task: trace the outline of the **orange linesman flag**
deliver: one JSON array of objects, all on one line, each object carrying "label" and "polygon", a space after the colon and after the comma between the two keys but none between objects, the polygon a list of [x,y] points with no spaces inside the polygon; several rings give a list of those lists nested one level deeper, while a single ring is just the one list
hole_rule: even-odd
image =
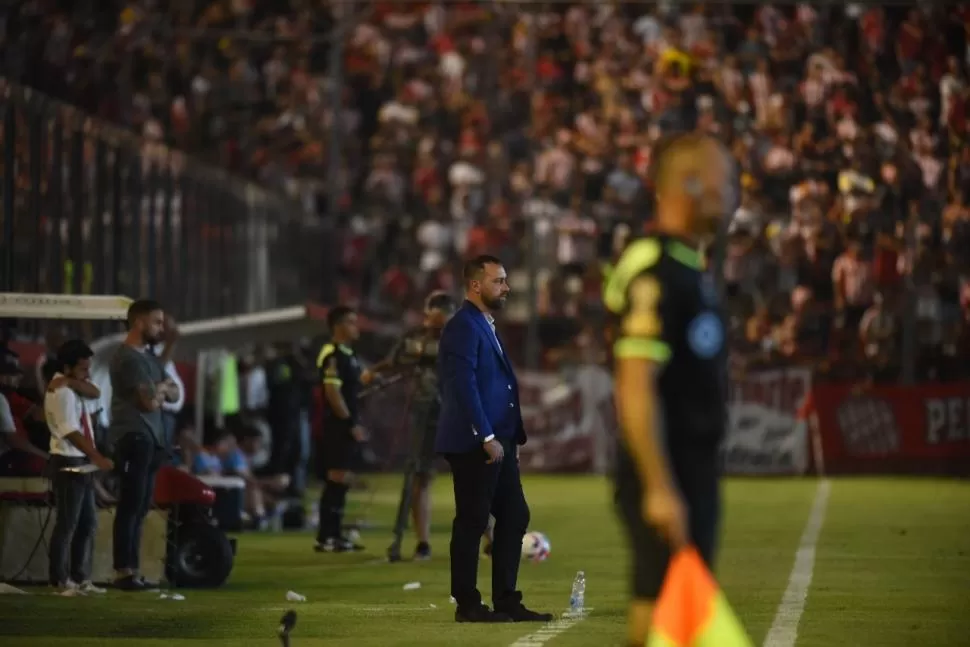
[{"label": "orange linesman flag", "polygon": [[752,643],[708,569],[694,548],[687,548],[680,551],[672,558],[659,599],[654,610],[653,625],[646,647],[753,647]]}]

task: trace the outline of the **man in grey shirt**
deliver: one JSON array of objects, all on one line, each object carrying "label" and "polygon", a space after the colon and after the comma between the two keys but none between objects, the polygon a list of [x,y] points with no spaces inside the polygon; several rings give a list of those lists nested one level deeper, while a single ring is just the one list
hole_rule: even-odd
[{"label": "man in grey shirt", "polygon": [[110,441],[115,448],[115,463],[119,478],[119,495],[113,530],[113,557],[117,588],[134,592],[155,587],[139,576],[141,535],[144,520],[151,508],[156,474],[165,457],[166,442],[161,412],[162,403],[177,401],[179,390],[166,375],[157,358],[147,353],[148,346],[158,343],[164,330],[164,313],[160,303],[140,299],[130,306],[127,317],[128,335],[111,360],[110,375],[112,387]]}]

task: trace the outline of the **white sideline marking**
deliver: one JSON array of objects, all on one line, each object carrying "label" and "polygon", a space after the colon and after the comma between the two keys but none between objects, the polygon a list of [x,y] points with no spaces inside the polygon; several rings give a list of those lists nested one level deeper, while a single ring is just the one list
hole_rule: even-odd
[{"label": "white sideline marking", "polygon": [[586,609],[583,613],[574,615],[569,614],[565,614],[561,617],[545,625],[535,633],[519,638],[508,647],[540,647],[557,636],[563,633],[586,618],[592,609]]},{"label": "white sideline marking", "polygon": [[817,543],[824,522],[831,486],[829,480],[821,480],[818,486],[811,510],[800,540],[793,567],[790,573],[787,586],[773,621],[762,647],[794,647],[797,638],[799,622],[804,610],[813,577]]}]

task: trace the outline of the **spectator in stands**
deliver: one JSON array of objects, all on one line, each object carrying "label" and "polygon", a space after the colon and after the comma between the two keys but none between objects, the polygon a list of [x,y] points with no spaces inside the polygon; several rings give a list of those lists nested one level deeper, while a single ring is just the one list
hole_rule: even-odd
[{"label": "spectator in stands", "polygon": [[56,519],[50,542],[50,583],[66,595],[107,592],[91,583],[92,556],[97,525],[97,514],[93,474],[71,471],[90,463],[104,472],[112,471],[114,464],[97,449],[90,414],[84,401],[69,383],[84,384],[90,389],[97,389],[89,381],[92,351],[82,340],[71,340],[64,343],[57,351],[58,372],[53,376],[45,396],[44,409],[50,432],[50,468],[56,502]]},{"label": "spectator in stands", "polygon": [[[186,12],[171,2],[151,12],[104,13],[91,31],[64,20],[40,20],[36,3],[15,3],[6,28],[22,27],[17,38],[0,39],[8,76],[240,174],[302,199],[309,209],[337,224],[347,253],[340,260],[343,295],[395,313],[419,305],[420,295],[448,279],[449,262],[488,248],[510,258],[533,252],[527,227],[539,227],[540,292],[553,310],[561,303],[578,312],[598,298],[565,289],[578,268],[609,263],[618,231],[642,231],[651,149],[658,136],[674,129],[704,129],[723,137],[737,157],[745,201],[736,217],[748,240],[734,244],[728,281],[732,313],[739,322],[752,316],[757,303],[769,305],[771,327],[788,319],[795,289],[810,289],[812,306],[828,337],[838,308],[856,323],[880,290],[900,329],[905,323],[895,310],[911,277],[922,294],[935,273],[955,277],[970,274],[970,172],[967,8],[954,2],[923,7],[724,5],[657,6],[639,3],[552,3],[530,6],[501,3],[363,3],[347,20],[343,100],[331,106],[323,34],[337,23],[337,2],[306,12],[259,0],[243,12],[213,2]],[[773,272],[790,238],[801,262],[778,283]],[[947,329],[959,287],[942,285],[940,328]],[[924,275],[913,264],[917,237],[939,266]],[[830,361],[836,337],[800,353],[806,361]],[[930,365],[937,361],[943,335],[930,335],[920,351]],[[336,179],[336,196],[324,196],[318,179],[325,171]],[[341,152],[341,169],[328,169],[327,147],[334,142]],[[326,197],[333,197],[339,213],[323,214]],[[208,31],[215,25],[232,24],[230,35]]]},{"label": "spectator in stands", "polygon": [[875,293],[873,300],[873,305],[868,308],[862,317],[859,327],[860,340],[863,345],[865,356],[871,367],[870,377],[875,380],[886,381],[893,377],[892,371],[898,365],[898,339],[899,333],[894,313],[886,307],[882,293]]}]

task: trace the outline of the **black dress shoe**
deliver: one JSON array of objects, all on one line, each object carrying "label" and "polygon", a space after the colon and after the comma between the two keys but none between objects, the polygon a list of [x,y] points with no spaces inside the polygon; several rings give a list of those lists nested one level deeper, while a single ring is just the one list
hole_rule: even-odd
[{"label": "black dress shoe", "polygon": [[551,622],[554,618],[553,614],[549,613],[541,613],[530,610],[520,603],[513,605],[503,606],[500,608],[496,608],[496,613],[501,613],[510,618],[512,622]]},{"label": "black dress shoe", "polygon": [[461,623],[505,623],[513,621],[507,614],[492,611],[487,605],[480,604],[476,606],[459,607],[455,612],[455,621]]}]

